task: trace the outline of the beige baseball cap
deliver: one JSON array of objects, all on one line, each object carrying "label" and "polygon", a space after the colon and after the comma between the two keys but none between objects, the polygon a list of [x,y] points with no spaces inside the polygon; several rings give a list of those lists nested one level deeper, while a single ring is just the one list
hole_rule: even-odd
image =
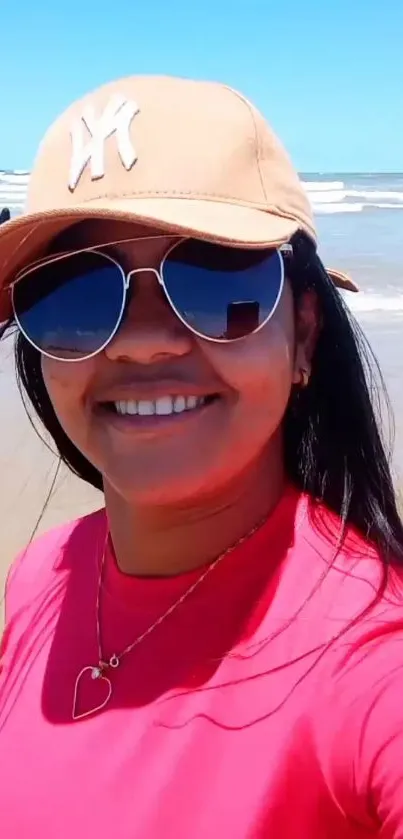
[{"label": "beige baseball cap", "polygon": [[[86,218],[112,218],[149,224],[167,231],[237,246],[263,248],[285,244],[298,229],[316,241],[316,234],[311,208],[302,184],[285,150],[268,124],[252,104],[240,93],[222,84],[170,77],[132,76],[105,85],[69,107],[50,128],[41,143],[30,180],[25,214],[0,225],[0,321],[7,319],[11,312],[8,286],[20,269],[44,253],[50,240],[74,222]],[[343,289],[358,290],[346,275],[334,272],[334,283]]]}]

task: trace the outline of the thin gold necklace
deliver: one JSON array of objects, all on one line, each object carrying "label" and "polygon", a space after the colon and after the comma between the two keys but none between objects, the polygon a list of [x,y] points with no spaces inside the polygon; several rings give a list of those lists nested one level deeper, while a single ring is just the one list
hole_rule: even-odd
[{"label": "thin gold necklace", "polygon": [[[176,601],[142,633],[119,653],[113,653],[109,659],[104,656],[100,626],[100,599],[102,587],[103,573],[109,538],[109,531],[107,535],[101,561],[98,581],[96,605],[96,622],[98,653],[98,665],[86,665],[79,673],[75,682],[73,697],[72,716],[73,720],[79,720],[99,712],[105,708],[111,699],[113,689],[112,680],[112,674],[120,665],[122,658],[128,655],[174,612],[198,587],[223,559],[231,553],[260,529],[267,519],[267,515],[234,544],[228,548],[214,560]],[[78,712],[79,689],[86,677],[102,683],[105,693],[103,701],[83,712]],[[105,674],[109,672],[111,677]]]}]

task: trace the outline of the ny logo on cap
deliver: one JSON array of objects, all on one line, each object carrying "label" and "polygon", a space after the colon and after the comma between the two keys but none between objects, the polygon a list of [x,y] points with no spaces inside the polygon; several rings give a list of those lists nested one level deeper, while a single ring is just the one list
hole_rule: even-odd
[{"label": "ny logo on cap", "polygon": [[[134,117],[140,110],[134,101],[118,96],[113,98],[106,106],[102,114],[98,118],[92,106],[86,108],[80,119],[76,121],[71,130],[72,146],[72,153],[69,176],[69,190],[74,191],[86,166],[90,164],[92,181],[99,179],[105,176],[105,164],[104,160],[105,142],[112,134],[116,136],[117,149],[121,162],[128,172],[137,160],[136,153],[130,138],[130,126]],[[83,128],[87,129],[85,136]]]}]

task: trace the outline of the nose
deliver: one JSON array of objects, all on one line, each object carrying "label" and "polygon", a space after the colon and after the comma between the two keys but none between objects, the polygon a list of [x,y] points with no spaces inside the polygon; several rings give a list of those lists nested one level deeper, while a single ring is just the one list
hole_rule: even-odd
[{"label": "nose", "polygon": [[144,365],[170,358],[183,356],[190,352],[192,347],[192,338],[190,333],[171,309],[159,281],[158,273],[153,269],[143,269],[130,272],[128,278],[129,286],[128,290],[129,300],[122,322],[116,334],[105,350],[106,357],[113,361],[129,361]]}]

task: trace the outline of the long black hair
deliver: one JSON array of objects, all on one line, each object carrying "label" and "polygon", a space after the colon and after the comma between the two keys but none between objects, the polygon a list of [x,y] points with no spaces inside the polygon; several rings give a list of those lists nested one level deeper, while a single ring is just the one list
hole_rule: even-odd
[{"label": "long black hair", "polygon": [[[293,290],[296,310],[305,291],[314,289],[319,299],[322,325],[313,361],[312,374],[307,387],[292,394],[284,420],[284,444],[286,471],[290,479],[299,487],[336,513],[345,525],[353,525],[379,549],[386,566],[390,563],[403,565],[403,525],[398,512],[388,453],[383,438],[379,406],[383,402],[389,413],[390,408],[384,384],[375,358],[359,326],[326,271],[312,243],[299,232],[292,240],[293,255],[287,263],[288,276]],[[49,398],[42,375],[40,354],[18,333],[15,345],[15,357],[18,382],[23,399],[27,397],[40,421],[52,439],[60,458],[72,472],[97,489],[103,490],[102,477],[73,444],[62,429]]]}]

